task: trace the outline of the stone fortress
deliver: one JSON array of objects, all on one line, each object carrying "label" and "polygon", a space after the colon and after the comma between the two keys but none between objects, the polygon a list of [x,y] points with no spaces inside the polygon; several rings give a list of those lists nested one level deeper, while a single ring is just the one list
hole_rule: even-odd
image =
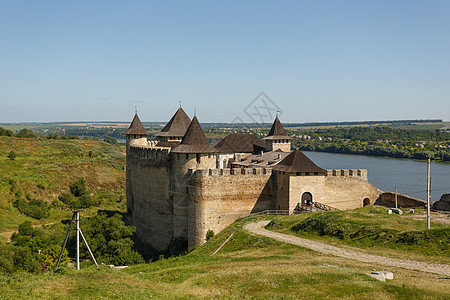
[{"label": "stone fortress", "polygon": [[165,251],[175,243],[187,243],[189,248],[205,243],[207,231],[212,230],[216,234],[231,224],[237,219],[250,214],[267,210],[282,210],[291,212],[303,208],[329,206],[338,209],[351,209],[373,204],[383,193],[367,181],[367,170],[354,169],[346,170],[328,170],[320,168],[299,150],[291,151],[291,139],[286,132],[277,116],[269,133],[262,141],[251,134],[232,134],[226,137],[214,147],[209,143],[196,116],[191,120],[180,107],[164,128],[156,136],[158,141],[147,141],[147,132],[136,114],[126,134],[126,179],[127,213],[132,226],[136,226],[136,236],[143,245],[160,252]]}]

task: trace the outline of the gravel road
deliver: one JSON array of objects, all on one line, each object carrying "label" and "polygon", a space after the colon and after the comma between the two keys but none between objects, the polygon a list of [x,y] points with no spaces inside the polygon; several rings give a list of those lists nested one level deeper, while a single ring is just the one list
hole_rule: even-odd
[{"label": "gravel road", "polygon": [[296,245],[327,254],[333,255],[349,259],[372,263],[376,263],[381,265],[398,267],[407,269],[416,270],[448,276],[450,276],[450,265],[428,263],[390,258],[376,255],[368,254],[356,251],[345,249],[315,241],[267,230],[262,227],[266,226],[270,221],[265,220],[254,223],[245,224],[244,229],[254,233],[275,239],[279,241]]}]

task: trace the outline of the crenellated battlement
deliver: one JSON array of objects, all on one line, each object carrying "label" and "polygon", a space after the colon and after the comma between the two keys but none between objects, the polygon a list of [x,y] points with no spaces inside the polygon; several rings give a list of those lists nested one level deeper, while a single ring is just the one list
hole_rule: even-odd
[{"label": "crenellated battlement", "polygon": [[365,179],[367,179],[367,170],[363,169],[335,169],[331,170],[325,170],[327,171],[326,174],[327,177],[335,176],[350,177],[361,177]]},{"label": "crenellated battlement", "polygon": [[188,175],[193,175],[201,177],[214,176],[225,176],[248,175],[272,175],[272,169],[268,168],[225,168],[223,169],[188,169]]},{"label": "crenellated battlement", "polygon": [[164,165],[168,167],[170,148],[164,148],[162,147],[154,148],[134,147],[130,147],[129,158],[131,164],[139,164],[142,166],[160,166]]},{"label": "crenellated battlement", "polygon": [[158,141],[150,141],[145,138],[141,138],[143,139],[133,139],[130,143],[130,148],[143,148],[148,149],[146,148],[153,149],[172,149],[169,147],[157,147]]}]

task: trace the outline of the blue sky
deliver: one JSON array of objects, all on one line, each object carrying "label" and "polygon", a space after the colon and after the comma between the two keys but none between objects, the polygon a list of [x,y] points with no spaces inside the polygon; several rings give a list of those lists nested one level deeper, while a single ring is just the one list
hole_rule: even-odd
[{"label": "blue sky", "polygon": [[142,121],[167,121],[177,108],[180,99],[187,113],[192,116],[195,106],[200,122],[229,122],[238,117],[243,121],[249,121],[244,111],[260,92],[265,92],[282,111],[281,120],[287,122],[410,119],[439,118],[450,121],[450,1],[179,1],[26,1],[0,0],[0,122],[45,121],[130,121],[137,105]]}]

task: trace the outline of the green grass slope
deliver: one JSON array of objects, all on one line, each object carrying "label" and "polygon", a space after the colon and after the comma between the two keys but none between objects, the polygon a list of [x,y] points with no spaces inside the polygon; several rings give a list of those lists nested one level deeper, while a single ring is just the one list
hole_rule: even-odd
[{"label": "green grass slope", "polygon": [[[49,218],[39,221],[25,216],[11,205],[16,198],[26,198],[41,199],[51,204],[60,194],[69,190],[69,185],[81,177],[85,177],[88,190],[92,195],[103,199],[101,208],[118,209],[125,209],[125,172],[123,168],[125,164],[124,146],[112,145],[100,141],[84,140],[57,140],[42,138],[30,138],[0,137],[0,233],[16,230],[19,223],[30,219],[35,225],[56,222],[71,214],[69,210],[51,209]],[[17,155],[14,161],[7,157],[10,151],[14,151]]]},{"label": "green grass slope", "polygon": [[[173,258],[163,259],[153,263],[136,265],[122,270],[113,270],[104,266],[87,268],[77,271],[72,268],[66,268],[57,273],[47,273],[40,275],[23,274],[7,275],[0,275],[0,293],[4,298],[39,299],[70,298],[96,299],[100,298],[129,299],[146,299],[150,298],[165,299],[360,299],[447,299],[450,288],[450,281],[442,276],[395,268],[389,268],[394,274],[394,279],[384,283],[371,278],[364,274],[376,269],[385,268],[376,265],[348,260],[318,253],[299,247],[278,242],[271,239],[251,234],[242,229],[242,223],[237,222],[201,246],[186,255]],[[211,255],[233,232],[233,236],[217,254]]]}]

